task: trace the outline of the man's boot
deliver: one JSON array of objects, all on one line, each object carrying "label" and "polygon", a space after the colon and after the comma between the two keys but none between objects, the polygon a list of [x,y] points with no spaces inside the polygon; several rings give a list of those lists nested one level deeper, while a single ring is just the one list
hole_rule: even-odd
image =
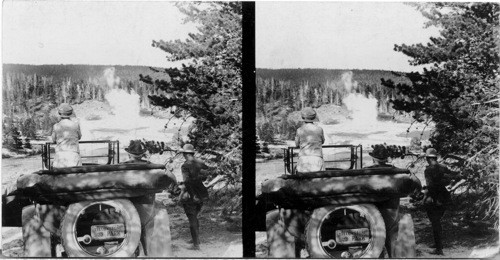
[{"label": "man's boot", "polygon": [[193,245],[188,249],[195,250],[200,250],[200,246],[199,231],[199,225],[198,227],[197,223],[192,223],[190,226],[190,230],[192,238],[192,241]]},{"label": "man's boot", "polygon": [[432,223],[434,239],[435,241],[435,247],[436,249],[431,253],[438,255],[442,255],[444,254],[442,250],[443,247],[442,242],[442,234],[441,236],[442,230],[440,222],[436,222],[438,223]]},{"label": "man's boot", "polygon": [[190,250],[201,250],[199,245],[197,245],[194,244],[186,249]]},{"label": "man's boot", "polygon": [[438,255],[444,255],[443,251],[441,250],[443,249],[436,249],[432,251],[431,254]]}]

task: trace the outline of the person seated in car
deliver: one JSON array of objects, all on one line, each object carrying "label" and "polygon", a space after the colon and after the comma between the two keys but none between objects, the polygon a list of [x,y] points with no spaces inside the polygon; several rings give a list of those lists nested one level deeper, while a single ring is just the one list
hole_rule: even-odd
[{"label": "person seated in car", "polygon": [[58,168],[80,166],[82,165],[79,147],[79,141],[82,136],[79,121],[73,115],[73,109],[68,103],[64,103],[59,106],[58,110],[61,120],[53,126],[51,138],[56,145],[55,148],[55,155],[53,165],[54,168]]},{"label": "person seated in car", "polygon": [[322,128],[314,124],[316,117],[316,112],[310,107],[306,107],[301,112],[302,119],[304,123],[297,131],[295,140],[296,146],[300,148],[298,162],[296,168],[297,172],[303,173],[308,172],[322,171],[325,170],[323,157],[322,146],[325,141],[324,132]]},{"label": "person seated in car", "polygon": [[[143,246],[147,250],[154,250],[147,253],[158,256],[163,256],[167,255],[170,249],[164,246],[169,241],[170,237],[154,235],[156,233],[155,229],[157,229],[155,221],[151,220],[155,217],[152,214],[158,210],[153,208],[155,208],[156,195],[153,193],[148,195],[136,198],[130,199],[135,206],[140,216],[144,216],[143,219],[148,221],[141,221],[141,236],[140,240]],[[145,144],[140,140],[131,140],[128,147],[124,149],[128,153],[129,159],[121,164],[143,164],[145,168],[147,164],[153,164],[148,160],[144,159],[148,150]],[[173,181],[167,189],[168,191],[177,185],[177,180],[174,174],[165,166],[165,174]],[[148,236],[153,236],[153,234],[157,239],[147,239]]]},{"label": "person seated in car", "polygon": [[392,165],[388,164],[389,153],[387,149],[384,145],[375,145],[373,151],[368,154],[372,157],[374,165],[369,166],[363,168],[371,168],[390,167],[395,167]]},{"label": "person seated in car", "polygon": [[142,160],[146,153],[148,151],[147,150],[145,146],[142,142],[141,140],[131,140],[129,146],[124,150],[127,152],[129,156],[129,160],[124,162],[124,164],[148,164],[151,162],[147,160]]},{"label": "person seated in car", "polygon": [[[145,157],[147,151],[148,151],[144,143],[140,140],[131,140],[129,145],[125,150],[128,154],[130,160],[124,162],[121,164],[151,164],[150,160],[146,160],[142,159]],[[170,177],[174,182],[174,184],[177,184],[177,180],[175,176],[172,172],[172,171],[167,168],[167,165],[165,165],[165,171],[166,175]]]}]

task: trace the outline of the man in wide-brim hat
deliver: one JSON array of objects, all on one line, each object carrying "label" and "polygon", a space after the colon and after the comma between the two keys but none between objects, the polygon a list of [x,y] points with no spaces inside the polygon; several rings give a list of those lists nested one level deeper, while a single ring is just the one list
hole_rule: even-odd
[{"label": "man in wide-brim hat", "polygon": [[437,157],[438,157],[436,149],[432,148],[428,148],[426,151],[426,158],[428,165],[425,170],[424,174],[426,181],[427,192],[424,191],[424,203],[426,211],[432,226],[435,245],[434,244],[435,250],[431,253],[439,255],[443,255],[442,232],[441,219],[448,205],[451,204],[451,197],[449,192],[446,188],[446,186],[449,182],[451,175],[449,169],[445,166],[437,162]]},{"label": "man in wide-brim hat", "polygon": [[52,135],[52,141],[56,143],[53,167],[57,168],[78,166],[82,165],[81,160],[79,146],[79,141],[81,138],[81,132],[78,120],[72,120],[73,113],[73,109],[68,103],[64,103],[59,106],[58,110],[61,120],[53,126]]},{"label": "man in wide-brim hat", "polygon": [[184,163],[181,167],[181,170],[183,178],[183,182],[180,186],[181,190],[180,200],[182,204],[189,221],[191,235],[193,246],[189,249],[200,250],[199,226],[199,222],[197,218],[198,215],[201,210],[203,203],[208,197],[208,192],[206,187],[204,186],[203,181],[205,179],[204,172],[209,167],[202,161],[194,157],[195,151],[193,145],[186,143],[180,151],[183,155],[186,161]]},{"label": "man in wide-brim hat", "polygon": [[299,129],[297,129],[295,140],[296,146],[300,148],[298,162],[296,168],[297,172],[302,173],[318,171],[324,170],[324,163],[322,150],[322,146],[325,141],[323,129],[313,123],[316,119],[316,111],[310,107],[306,107],[301,112],[301,116],[304,123]]},{"label": "man in wide-brim hat", "polygon": [[[168,243],[170,243],[170,237],[158,232],[165,223],[161,224],[157,221],[168,221],[168,219],[162,218],[158,219],[159,216],[163,216],[158,212],[162,210],[155,205],[155,193],[150,193],[132,200],[141,218],[148,221],[141,222],[141,241],[145,250],[149,256],[172,256],[171,248]],[[152,162],[142,159],[147,155],[148,149],[142,140],[131,140],[128,146],[124,149],[128,154],[130,159],[122,164],[149,164]],[[165,164],[165,174],[173,181],[172,185],[176,185],[177,181],[175,176],[168,168]],[[141,183],[142,179],[137,181]]]},{"label": "man in wide-brim hat", "polygon": [[392,165],[388,164],[389,153],[387,149],[384,145],[375,145],[372,151],[368,153],[372,158],[374,164],[364,168],[390,167],[395,167]]},{"label": "man in wide-brim hat", "polygon": [[150,163],[149,161],[141,159],[146,155],[147,150],[145,146],[141,141],[142,140],[131,140],[128,147],[124,150],[128,153],[130,160],[123,163]]}]

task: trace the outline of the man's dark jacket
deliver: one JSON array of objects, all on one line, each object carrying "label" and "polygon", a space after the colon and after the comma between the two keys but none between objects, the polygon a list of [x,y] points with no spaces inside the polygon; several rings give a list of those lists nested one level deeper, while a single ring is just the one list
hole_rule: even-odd
[{"label": "man's dark jacket", "polygon": [[202,181],[203,181],[205,177],[202,171],[209,168],[203,161],[198,159],[194,158],[187,161],[181,166],[181,169],[186,189],[190,196],[194,200],[200,200],[208,198],[208,192]]}]

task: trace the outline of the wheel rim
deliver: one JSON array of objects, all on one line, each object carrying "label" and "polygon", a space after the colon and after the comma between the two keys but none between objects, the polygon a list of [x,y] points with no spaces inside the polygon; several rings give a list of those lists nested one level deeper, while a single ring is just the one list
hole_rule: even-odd
[{"label": "wheel rim", "polygon": [[94,202],[82,208],[77,215],[76,221],[73,227],[73,235],[79,247],[86,253],[92,256],[98,256],[103,257],[112,255],[121,249],[127,242],[130,231],[127,226],[128,222],[125,209],[119,205],[111,202]]},{"label": "wheel rim", "polygon": [[359,258],[371,249],[372,234],[369,222],[364,212],[346,207],[340,207],[332,210],[322,218],[317,232],[317,236],[322,249],[327,255],[333,258]]}]

